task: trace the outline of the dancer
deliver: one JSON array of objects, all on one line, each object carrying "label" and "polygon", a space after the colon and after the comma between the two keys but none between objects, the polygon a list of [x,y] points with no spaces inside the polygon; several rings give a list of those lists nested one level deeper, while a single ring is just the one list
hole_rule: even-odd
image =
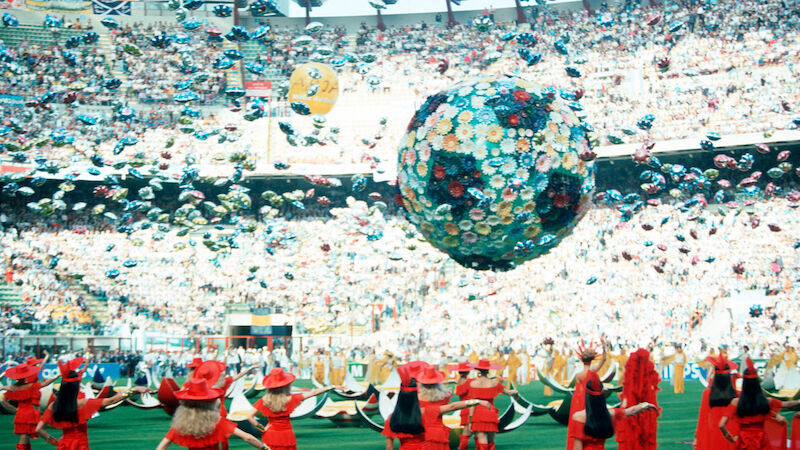
[{"label": "dancer", "polygon": [[622,403],[622,408],[632,405],[646,403],[656,406],[656,410],[649,410],[621,422],[615,427],[618,450],[655,450],[657,446],[657,433],[659,412],[657,399],[658,385],[660,378],[650,358],[650,353],[645,349],[638,349],[627,359],[623,384],[623,390],[620,396]]},{"label": "dancer", "polygon": [[[800,401],[780,401],[776,399],[768,399],[764,396],[758,376],[752,361],[749,357],[746,361],[747,367],[743,373],[742,390],[740,396],[732,400],[725,416],[720,419],[718,426],[723,436],[730,442],[736,444],[736,449],[743,450],[758,450],[771,448],[765,428],[766,421],[772,420],[782,424],[783,434],[776,439],[782,444],[781,448],[785,448],[785,430],[786,420],[778,414],[781,409],[789,408],[800,405]],[[740,425],[738,435],[732,434],[727,427],[728,422],[735,417]]]},{"label": "dancer", "polygon": [[418,385],[418,400],[422,411],[421,418],[424,429],[425,450],[450,450],[449,441],[450,429],[443,423],[442,415],[456,410],[464,411],[473,406],[479,405],[490,410],[493,406],[485,400],[470,400],[448,403],[450,398],[450,390],[443,385],[445,375],[431,366],[424,369],[416,378]]},{"label": "dancer", "polygon": [[474,408],[470,428],[471,432],[476,433],[478,450],[494,450],[494,436],[498,431],[499,416],[498,411],[493,404],[494,398],[501,394],[516,395],[516,390],[507,390],[497,379],[491,379],[487,376],[490,370],[497,370],[501,368],[485,359],[482,359],[472,367],[478,371],[478,377],[468,382],[469,395],[471,399],[485,400],[489,403],[489,407],[479,405]]},{"label": "dancer", "polygon": [[[585,409],[575,413],[572,418],[579,426],[574,433],[568,435],[568,440],[573,442],[573,448],[577,450],[600,450],[605,449],[605,441],[614,435],[616,425],[621,419],[635,415],[648,410],[657,409],[653,404],[645,402],[626,408],[611,408],[606,404],[602,384],[594,371],[590,371],[586,377]],[[613,415],[609,412],[613,410]]]},{"label": "dancer", "polygon": [[[51,443],[57,446],[58,450],[89,450],[87,421],[103,407],[117,403],[130,396],[133,392],[142,393],[152,392],[149,388],[142,386],[137,386],[122,393],[102,399],[79,399],[80,383],[85,368],[78,370],[84,362],[84,358],[77,358],[65,363],[58,362],[60,374],[62,381],[54,402],[47,407],[36,427],[36,433]],[[45,425],[62,430],[62,436],[58,441],[45,430]]]},{"label": "dancer", "polygon": [[14,420],[14,434],[19,435],[19,442],[16,446],[17,450],[31,450],[31,438],[36,438],[36,427],[40,417],[39,406],[41,395],[40,389],[51,384],[57,377],[50,378],[39,384],[38,375],[47,358],[42,359],[28,359],[25,363],[12,367],[5,372],[5,377],[17,381],[13,384],[0,387],[0,391],[6,391],[5,400],[18,402]]},{"label": "dancer", "polygon": [[[724,437],[719,427],[719,423],[731,402],[737,395],[732,383],[731,371],[736,370],[738,366],[723,355],[717,357],[707,357],[707,361],[711,367],[709,387],[703,393],[700,406],[696,430],[695,445],[695,450],[732,450],[736,447]],[[738,424],[736,420],[730,420],[727,425],[729,432],[735,436],[738,432]]]},{"label": "dancer", "polygon": [[279,367],[271,370],[269,374],[262,380],[262,384],[266,389],[265,395],[252,406],[256,409],[246,418],[255,428],[262,428],[255,418],[255,413],[260,412],[270,421],[264,430],[262,440],[271,450],[296,450],[297,442],[291,424],[290,415],[304,400],[321,394],[336,388],[343,390],[347,389],[339,386],[332,386],[317,389],[302,393],[291,394],[291,385],[296,376]]},{"label": "dancer", "polygon": [[218,389],[209,388],[207,381],[201,377],[189,380],[187,389],[175,392],[175,396],[181,401],[174,414],[170,430],[158,445],[156,450],[165,450],[173,443],[192,450],[219,450],[220,446],[226,450],[228,440],[231,435],[238,437],[254,447],[264,449],[269,448],[257,438],[238,428],[236,424],[221,415],[218,403],[225,392]]},{"label": "dancer", "polygon": [[[456,384],[455,393],[461,401],[465,401],[470,400],[469,391],[469,375],[472,368],[472,364],[468,362],[460,362],[457,367],[458,377]],[[471,434],[470,427],[470,409],[462,409],[460,412],[460,424],[462,427],[462,432],[459,439],[459,450],[467,450]]]},{"label": "dancer", "polygon": [[386,437],[385,449],[390,450],[394,449],[394,439],[400,440],[400,450],[423,450],[425,445],[425,436],[422,421],[422,414],[419,401],[416,380],[412,378],[411,372],[407,364],[396,368],[401,379],[401,384],[394,410],[386,420],[382,434]]},{"label": "dancer", "polygon": [[[577,433],[577,429],[580,425],[576,424],[573,419],[575,413],[585,408],[585,385],[588,375],[605,364],[606,358],[608,352],[604,351],[600,360],[595,363],[599,355],[592,342],[587,345],[582,339],[578,346],[577,353],[583,365],[583,370],[575,375],[575,386],[570,405],[570,412],[568,422],[568,436]],[[567,446],[567,450],[572,450],[574,443],[572,439],[568,439]],[[603,343],[603,348],[605,351],[605,343]]]},{"label": "dancer", "polygon": [[675,353],[664,360],[665,364],[673,364],[672,382],[675,394],[684,394],[684,370],[686,362],[686,357],[679,343],[676,347]]}]

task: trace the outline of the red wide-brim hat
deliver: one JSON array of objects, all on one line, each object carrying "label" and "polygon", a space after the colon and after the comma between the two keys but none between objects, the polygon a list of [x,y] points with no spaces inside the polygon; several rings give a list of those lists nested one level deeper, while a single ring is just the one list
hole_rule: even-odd
[{"label": "red wide-brim hat", "polygon": [[426,368],[416,376],[416,379],[419,383],[427,385],[432,385],[440,383],[445,380],[445,375],[431,366]]},{"label": "red wide-brim hat", "polygon": [[472,365],[471,363],[467,361],[468,362],[462,362],[458,363],[456,370],[458,372],[470,372],[472,369]]},{"label": "red wide-brim hat", "polygon": [[186,388],[174,393],[175,397],[180,400],[210,401],[221,397],[223,394],[222,390],[218,389],[210,388],[208,382],[205,378],[192,378],[187,384]]},{"label": "red wide-brim hat", "polygon": [[428,363],[423,361],[418,360],[416,361],[412,361],[402,365],[402,367],[406,367],[408,375],[412,378],[416,379],[419,374],[423,371],[432,366]]},{"label": "red wide-brim hat", "polygon": [[21,379],[26,379],[33,376],[38,374],[41,369],[40,367],[24,363],[13,367],[9,369],[5,372],[5,376],[10,379],[18,380]]},{"label": "red wide-brim hat", "polygon": [[268,389],[273,389],[283,387],[288,385],[292,383],[297,377],[293,374],[285,372],[282,368],[273,368],[268,375],[263,378],[262,383],[263,386]]},{"label": "red wide-brim hat", "polygon": [[491,363],[489,360],[485,359],[480,359],[478,363],[476,364],[471,364],[472,368],[479,370],[497,370],[501,368],[501,366],[497,364]]},{"label": "red wide-brim hat", "polygon": [[210,386],[214,386],[219,380],[225,368],[225,364],[215,360],[209,360],[201,363],[195,370],[192,376],[192,379],[205,379]]},{"label": "red wide-brim hat", "polygon": [[186,364],[187,369],[188,368],[196,368],[200,366],[203,362],[203,359],[198,357],[194,357],[191,363]]}]

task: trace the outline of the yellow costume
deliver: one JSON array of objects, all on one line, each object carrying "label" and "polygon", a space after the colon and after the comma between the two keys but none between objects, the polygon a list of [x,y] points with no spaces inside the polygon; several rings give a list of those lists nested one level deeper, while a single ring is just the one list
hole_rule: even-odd
[{"label": "yellow costume", "polygon": [[341,354],[331,357],[330,372],[330,380],[331,384],[336,385],[342,385],[344,382],[345,375],[347,367],[347,359]]},{"label": "yellow costume", "polygon": [[502,377],[505,367],[505,360],[502,354],[497,350],[494,355],[492,355],[489,359],[491,363],[499,365],[501,369],[490,371],[490,375],[498,377]]},{"label": "yellow costume", "polygon": [[618,385],[622,385],[624,381],[625,366],[628,359],[628,355],[625,349],[621,347],[619,355],[613,355],[612,357],[617,364],[618,365],[616,377]]},{"label": "yellow costume", "polygon": [[665,365],[671,363],[674,365],[672,377],[672,382],[675,394],[680,394],[684,393],[684,370],[686,362],[686,357],[681,348],[678,348],[674,354],[664,360]]},{"label": "yellow costume", "polygon": [[313,370],[313,376],[316,381],[321,384],[325,384],[325,365],[323,360],[321,356],[314,357]]},{"label": "yellow costume", "polygon": [[470,354],[468,358],[469,362],[473,363],[477,363],[478,362],[480,358],[478,354],[473,350]]},{"label": "yellow costume", "polygon": [[386,356],[378,362],[377,366],[379,369],[379,381],[381,384],[384,383],[392,371],[396,366],[396,358],[392,353],[387,351],[384,355]]},{"label": "yellow costume", "polygon": [[508,384],[510,387],[512,382],[516,383],[518,378],[518,371],[522,364],[521,359],[515,354],[517,353],[512,349],[508,356],[506,361],[506,365],[508,368]]}]

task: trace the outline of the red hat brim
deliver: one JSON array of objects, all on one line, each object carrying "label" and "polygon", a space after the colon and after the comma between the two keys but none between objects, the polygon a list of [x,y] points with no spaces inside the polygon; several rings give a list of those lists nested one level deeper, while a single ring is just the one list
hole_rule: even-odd
[{"label": "red hat brim", "polygon": [[212,401],[210,400],[215,400],[223,396],[223,390],[211,388],[202,393],[192,393],[187,389],[181,390],[174,393],[174,396],[179,400]]},{"label": "red hat brim", "polygon": [[283,371],[279,373],[271,373],[262,379],[262,385],[268,389],[274,389],[287,386],[291,384],[297,377],[293,374]]},{"label": "red hat brim", "polygon": [[417,382],[427,385],[432,385],[440,383],[445,380],[445,374],[437,370],[432,374],[427,371],[420,373],[416,378]]},{"label": "red hat brim", "polygon": [[491,363],[487,360],[480,360],[479,363],[475,364],[471,364],[471,365],[473,369],[482,370],[498,370],[503,366],[501,366],[497,364]]},{"label": "red hat brim", "polygon": [[40,367],[30,365],[25,363],[13,367],[9,369],[5,372],[5,376],[10,379],[16,379],[14,380],[25,379],[31,377],[38,374],[41,369]]}]

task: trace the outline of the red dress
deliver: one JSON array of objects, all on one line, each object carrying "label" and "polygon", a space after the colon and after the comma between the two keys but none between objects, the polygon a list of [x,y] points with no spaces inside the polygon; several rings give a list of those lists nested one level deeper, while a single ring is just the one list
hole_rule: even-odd
[{"label": "red dress", "polygon": [[574,421],[573,417],[575,413],[580,411],[585,410],[586,386],[586,380],[589,378],[585,376],[583,381],[577,382],[570,403],[570,410],[568,418],[568,428],[567,433],[568,437],[566,449],[568,450],[572,450],[574,446],[573,437],[584,438],[583,431],[583,424]]},{"label": "red dress", "polygon": [[36,435],[35,430],[40,418],[39,406],[41,395],[40,389],[42,384],[36,382],[31,384],[28,388],[17,390],[8,390],[5,395],[6,400],[17,402],[17,410],[13,421],[14,425],[14,433],[22,435]]},{"label": "red dress", "polygon": [[225,449],[229,437],[238,428],[236,424],[223,417],[221,417],[214,430],[209,434],[201,438],[196,438],[192,436],[180,434],[171,428],[165,437],[170,441],[176,444],[191,450],[219,450],[221,443]]},{"label": "red dress", "polygon": [[[708,398],[711,388],[707,388],[703,393],[700,406],[696,431],[695,442],[695,450],[733,450],[737,447],[732,443],[726,440],[719,428],[720,419],[727,413],[728,406],[710,407]],[[733,417],[728,421],[727,428],[732,435],[737,435],[739,426],[737,417]]]},{"label": "red dress", "polygon": [[[575,421],[575,427],[580,429],[580,435],[574,435],[576,436],[569,435],[568,442],[571,442],[574,447],[574,439],[577,438],[582,440],[584,450],[605,450],[605,439],[593,438],[585,435],[583,431],[584,423]],[[618,408],[614,408],[612,416],[612,423],[615,429],[616,429],[618,423],[625,418],[625,410]]]},{"label": "red dress", "polygon": [[[774,399],[769,399],[770,413],[753,416],[743,417],[737,416],[736,407],[732,405],[727,408],[726,416],[730,419],[737,418],[739,423],[739,427],[738,438],[734,448],[741,450],[766,450],[772,448],[767,438],[765,431],[765,421],[770,417],[775,415],[781,408],[781,401]],[[784,446],[781,448],[785,448],[785,436],[783,439]]]},{"label": "red dress", "polygon": [[788,448],[788,450],[800,450],[800,417],[793,417],[791,425],[791,436]]},{"label": "red dress", "polygon": [[471,385],[472,379],[464,384],[469,384],[469,394],[472,399],[485,400],[492,404],[492,408],[490,409],[480,405],[476,405],[472,416],[471,432],[498,432],[498,424],[499,422],[498,409],[494,408],[493,402],[496,397],[505,391],[504,386],[499,383],[493,387],[485,388],[476,387]]},{"label": "red dress", "polygon": [[262,436],[262,441],[272,450],[297,450],[297,442],[292,427],[290,419],[290,415],[303,400],[303,394],[292,394],[283,411],[275,413],[263,403],[263,398],[258,401],[254,404],[254,408],[260,412],[267,418],[269,422]]},{"label": "red dress", "polygon": [[416,434],[396,433],[390,429],[390,423],[391,415],[385,422],[383,431],[381,434],[388,438],[400,440],[400,450],[425,450],[425,433]]},{"label": "red dress", "polygon": [[55,421],[50,408],[46,409],[40,420],[54,428],[62,429],[62,436],[57,445],[57,450],[89,450],[88,434],[87,429],[87,422],[102,406],[103,399],[89,399],[78,411],[78,422],[59,421]]},{"label": "red dress", "polygon": [[[461,401],[465,401],[470,399],[469,392],[469,385],[471,380],[469,379],[464,383],[457,386],[454,393],[458,396]],[[463,426],[467,425],[469,422],[469,416],[470,408],[465,408],[460,410],[460,419],[461,417],[460,425]]]},{"label": "red dress", "polygon": [[418,401],[422,410],[422,422],[425,430],[424,434],[425,440],[425,450],[450,450],[449,442],[450,428],[444,424],[440,411],[440,407],[449,404],[449,397],[437,402]]}]

